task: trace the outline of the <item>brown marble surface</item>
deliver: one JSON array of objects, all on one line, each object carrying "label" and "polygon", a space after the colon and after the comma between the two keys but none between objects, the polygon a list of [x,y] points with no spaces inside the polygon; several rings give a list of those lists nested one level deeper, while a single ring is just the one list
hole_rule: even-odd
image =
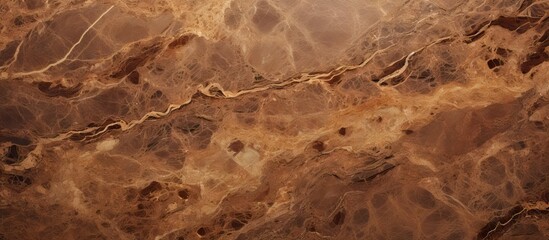
[{"label": "brown marble surface", "polygon": [[452,239],[549,239],[549,0],[154,0],[2,0],[0,8],[0,239],[144,239],[167,240],[214,239]]}]

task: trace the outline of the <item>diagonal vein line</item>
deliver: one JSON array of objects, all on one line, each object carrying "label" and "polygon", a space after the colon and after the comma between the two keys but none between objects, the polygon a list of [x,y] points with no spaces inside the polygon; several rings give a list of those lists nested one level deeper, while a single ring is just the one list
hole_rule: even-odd
[{"label": "diagonal vein line", "polygon": [[64,57],[53,63],[52,63],[45,67],[41,69],[28,72],[16,73],[13,75],[18,76],[25,76],[44,72],[57,65],[58,65],[67,60],[68,57],[77,46],[81,43],[83,39],[90,30],[115,6],[113,5],[112,5],[95,20],[82,34],[79,39],[69,50],[65,55]]}]

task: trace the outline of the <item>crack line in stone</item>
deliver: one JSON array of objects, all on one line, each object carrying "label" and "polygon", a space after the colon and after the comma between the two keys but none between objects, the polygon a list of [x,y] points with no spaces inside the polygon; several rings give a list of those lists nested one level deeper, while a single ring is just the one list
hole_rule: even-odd
[{"label": "crack line in stone", "polygon": [[112,5],[95,20],[81,35],[78,41],[74,44],[73,45],[65,55],[64,57],[53,63],[52,63],[41,69],[28,72],[13,73],[14,77],[18,77],[36,74],[38,73],[42,73],[50,69],[50,68],[60,64],[64,62],[73,51],[82,41],[88,32],[112,9],[114,8],[114,5]]},{"label": "crack line in stone", "polygon": [[[400,75],[408,68],[411,57],[417,53],[421,52],[426,49],[434,45],[453,38],[452,36],[448,36],[439,39],[426,46],[424,46],[414,51],[407,55],[404,66],[390,74],[382,78],[378,83],[381,87],[381,84]],[[399,83],[400,84],[403,82]]]},{"label": "crack line in stone", "polygon": [[[37,147],[27,155],[27,157],[17,165],[10,165],[2,164],[3,170],[9,172],[9,171],[29,169],[36,166],[40,152],[44,144],[60,141],[67,139],[74,135],[83,133],[84,134],[99,130],[99,131],[86,137],[92,138],[106,132],[112,127],[118,125],[122,131],[128,130],[145,121],[151,117],[158,118],[166,116],[172,112],[181,108],[191,103],[193,98],[192,96],[189,100],[181,104],[170,104],[164,112],[153,111],[146,114],[138,120],[133,120],[128,123],[123,120],[109,124],[104,127],[95,127],[82,130],[73,130],[60,134],[56,137],[52,138],[43,138],[38,140]],[[234,98],[245,94],[259,92],[268,90],[272,88],[284,87],[295,83],[314,82],[325,82],[326,77],[330,79],[334,76],[340,75],[348,71],[351,71],[363,67],[367,64],[378,54],[391,48],[396,45],[393,44],[385,48],[378,50],[373,53],[359,65],[341,66],[328,72],[315,75],[304,73],[300,77],[292,78],[288,81],[284,81],[280,83],[275,83],[264,86],[239,91],[235,93],[230,91],[223,90],[219,83],[212,83],[205,86],[199,85],[197,91],[209,97],[219,98],[208,91],[213,87],[217,87],[223,94],[225,98]],[[422,50],[433,45],[452,38],[449,36],[440,39],[428,45],[421,48],[415,52]],[[113,7],[112,5],[92,26]]]}]

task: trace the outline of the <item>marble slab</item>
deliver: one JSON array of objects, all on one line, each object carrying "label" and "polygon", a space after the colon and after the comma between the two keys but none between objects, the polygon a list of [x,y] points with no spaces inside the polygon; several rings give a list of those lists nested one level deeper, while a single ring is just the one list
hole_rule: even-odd
[{"label": "marble slab", "polygon": [[541,240],[549,238],[549,1],[543,0],[60,0],[2,0],[0,10],[0,240],[25,239],[125,239],[184,240],[201,239],[268,240],[283,239],[521,239]]}]

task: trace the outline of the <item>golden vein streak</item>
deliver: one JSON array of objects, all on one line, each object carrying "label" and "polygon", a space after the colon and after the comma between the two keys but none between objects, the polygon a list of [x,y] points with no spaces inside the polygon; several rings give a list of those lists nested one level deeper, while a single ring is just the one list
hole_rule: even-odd
[{"label": "golden vein streak", "polygon": [[57,65],[58,65],[67,60],[68,57],[76,47],[80,44],[87,33],[115,6],[113,5],[112,5],[95,20],[82,34],[79,39],[69,50],[65,55],[64,57],[53,63],[52,63],[45,67],[41,69],[33,71],[28,72],[14,73],[14,76],[17,77],[30,75],[44,72]]}]

